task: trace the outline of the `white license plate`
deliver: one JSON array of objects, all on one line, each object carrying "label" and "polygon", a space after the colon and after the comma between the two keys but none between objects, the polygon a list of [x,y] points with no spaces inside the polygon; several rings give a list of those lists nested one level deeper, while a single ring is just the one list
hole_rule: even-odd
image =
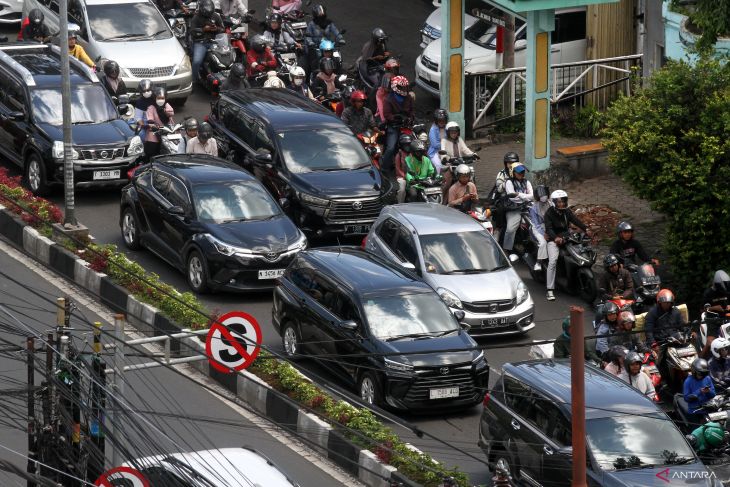
[{"label": "white license plate", "polygon": [[505,316],[504,318],[491,318],[484,320],[483,319],[483,324],[487,326],[504,326],[508,324],[508,320]]},{"label": "white license plate", "polygon": [[450,398],[459,396],[459,387],[449,387],[451,388],[429,389],[429,399],[439,399]]},{"label": "white license plate", "polygon": [[306,22],[294,22],[290,24],[291,28],[296,30],[297,29],[305,29],[307,26]]},{"label": "white license plate", "polygon": [[721,411],[719,412],[713,412],[708,414],[708,418],[712,421],[725,421],[727,418],[728,412],[726,411]]},{"label": "white license plate", "polygon": [[429,187],[424,189],[424,193],[428,195],[433,195],[440,194],[442,193],[442,189],[439,187]]},{"label": "white license plate", "polygon": [[98,171],[93,171],[93,180],[105,180],[120,179],[120,170],[107,170],[105,171],[102,170]]},{"label": "white license plate", "polygon": [[678,356],[683,358],[684,357],[695,355],[698,351],[693,347],[691,346],[679,349],[676,350]]},{"label": "white license plate", "polygon": [[267,270],[258,270],[258,279],[275,279],[281,277],[286,269],[271,269]]},{"label": "white license plate", "polygon": [[170,134],[166,136],[168,140],[174,141],[178,141],[182,138],[181,134]]},{"label": "white license plate", "polygon": [[370,232],[371,225],[367,224],[361,225],[345,225],[344,230],[345,234],[349,235],[356,234],[354,235],[361,234],[366,234]]}]

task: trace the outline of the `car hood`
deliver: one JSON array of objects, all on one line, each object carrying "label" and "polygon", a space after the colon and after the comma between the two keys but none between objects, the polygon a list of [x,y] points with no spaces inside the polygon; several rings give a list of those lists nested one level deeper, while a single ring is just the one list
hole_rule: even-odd
[{"label": "car hood", "polygon": [[116,60],[121,68],[155,68],[180,64],[185,54],[178,40],[174,36],[168,39],[148,40],[117,42],[99,42],[98,47],[103,58]]},{"label": "car hood", "polygon": [[[464,46],[465,51],[464,54],[465,63],[467,63],[473,59],[478,58],[486,58],[495,56],[495,51],[488,49],[482,47],[465,39]],[[423,55],[440,66],[441,54],[441,39],[437,39],[429,43],[423,51]],[[465,65],[465,70],[468,71],[468,64]],[[479,64],[483,64],[481,60]]]},{"label": "car hood", "polygon": [[371,168],[350,171],[321,171],[292,174],[292,182],[297,190],[325,198],[366,197],[380,196],[382,181],[379,173]]},{"label": "car hood", "polygon": [[642,487],[650,485],[672,487],[686,486],[699,487],[711,487],[715,486],[714,476],[709,469],[699,462],[694,464],[671,466],[661,466],[653,468],[620,470],[607,472],[603,472],[604,480],[601,484],[609,487]]},{"label": "car hood", "polygon": [[[121,119],[118,119],[107,122],[92,124],[72,125],[72,144],[75,146],[83,146],[125,144],[134,135],[129,126]],[[38,123],[39,128],[48,136],[51,141],[63,141],[63,131],[62,126],[58,126],[45,123]]]},{"label": "car hood", "polygon": [[458,274],[452,275],[428,274],[427,281],[434,289],[444,288],[455,294],[461,301],[469,303],[482,301],[509,300],[516,298],[517,286],[521,280],[512,267],[495,272],[479,274]]},{"label": "car hood", "polygon": [[302,235],[289,218],[283,215],[270,220],[234,222],[221,224],[207,224],[208,232],[220,240],[231,245],[249,249],[258,252],[281,252],[285,250],[291,245],[297,242]]},{"label": "car hood", "polygon": [[398,352],[406,354],[423,351],[430,352],[422,355],[407,355],[408,362],[417,367],[434,367],[458,364],[471,363],[481,353],[476,350],[469,350],[454,352],[447,352],[439,353],[433,351],[469,348],[478,346],[475,341],[464,331],[459,331],[458,334],[452,334],[447,336],[424,339],[406,339],[383,343],[387,352]]},{"label": "car hood", "polygon": [[[427,18],[425,23],[437,31],[441,32],[441,28],[442,12],[440,7],[432,12]],[[469,27],[474,24],[477,20],[477,18],[467,13],[465,16],[465,29]]]}]

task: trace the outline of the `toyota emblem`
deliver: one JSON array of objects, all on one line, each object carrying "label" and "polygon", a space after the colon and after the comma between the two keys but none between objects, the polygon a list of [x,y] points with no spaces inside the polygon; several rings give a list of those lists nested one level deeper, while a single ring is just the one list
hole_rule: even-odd
[{"label": "toyota emblem", "polygon": [[361,210],[363,207],[363,206],[362,202],[358,201],[354,201],[352,205],[352,208],[357,211]]},{"label": "toyota emblem", "polygon": [[268,252],[266,255],[267,259],[272,260],[276,259],[277,257],[277,253],[275,252]]},{"label": "toyota emblem", "polygon": [[440,374],[443,375],[448,375],[449,373],[449,368],[447,367],[443,367],[439,369]]},{"label": "toyota emblem", "polygon": [[109,155],[108,151],[104,150],[105,151],[101,151],[100,156],[102,159],[106,159],[110,156]]},{"label": "toyota emblem", "polygon": [[489,307],[489,312],[492,313],[496,313],[498,310],[498,305],[496,304],[490,304]]}]

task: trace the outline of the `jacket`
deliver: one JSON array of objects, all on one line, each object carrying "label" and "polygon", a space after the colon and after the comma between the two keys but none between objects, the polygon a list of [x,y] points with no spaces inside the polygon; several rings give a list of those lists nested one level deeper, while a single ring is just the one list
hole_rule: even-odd
[{"label": "jacket", "polygon": [[[633,238],[627,241],[619,238],[613,242],[609,250],[609,252],[617,255],[624,265],[632,263],[635,264],[646,262],[651,259],[644,249],[640,242]],[[635,261],[637,256],[640,262]]]},{"label": "jacket", "polygon": [[324,29],[313,20],[309,20],[305,34],[305,39],[307,48],[312,49],[318,49],[320,42],[325,37],[336,44],[344,39],[334,23],[328,19],[327,20]]},{"label": "jacket", "polygon": [[367,106],[358,111],[353,106],[349,106],[344,109],[340,119],[349,126],[353,133],[358,134],[362,133],[377,126],[372,112]]},{"label": "jacket", "polygon": [[[193,16],[191,20],[190,27],[194,42],[209,42],[214,40],[215,36],[219,33],[224,32],[225,28],[221,17],[216,11],[210,19],[203,17],[202,14],[198,13]],[[194,29],[203,29],[205,25],[214,25],[217,29],[216,31],[195,33]]]},{"label": "jacket", "polygon": [[453,140],[445,138],[441,140],[440,145],[441,148],[446,151],[446,155],[450,158],[456,157],[456,148],[458,148],[459,157],[470,156],[474,154],[472,150],[468,148],[463,139],[464,138],[459,137],[455,143]]},{"label": "jacket", "polygon": [[510,201],[518,205],[524,202],[531,202],[534,200],[533,191],[531,184],[527,179],[524,179],[520,182],[514,179],[508,179],[505,184],[505,194],[517,193],[516,197],[510,199]]},{"label": "jacket", "polygon": [[724,383],[724,385],[730,385],[730,358],[717,358],[713,357],[709,362],[709,369],[710,375],[716,383]]},{"label": "jacket", "polygon": [[[685,380],[683,388],[683,395],[684,399],[687,403],[688,407],[690,413],[694,413],[700,407],[706,403],[716,395],[715,389],[712,379],[709,375],[705,377],[701,380],[697,380],[691,373]],[[709,387],[710,391],[706,394],[700,390],[705,387]],[[688,396],[696,396],[698,400],[690,400]]]},{"label": "jacket", "polygon": [[624,268],[619,268],[618,274],[614,274],[607,269],[601,277],[599,287],[605,290],[605,295],[606,299],[610,299],[619,294],[625,298],[629,298],[633,296],[634,292],[634,287],[633,280],[629,271]]},{"label": "jacket", "polygon": [[37,27],[29,23],[22,28],[22,40],[25,42],[39,42],[34,38],[38,37],[47,38],[52,37],[49,29],[43,22]]},{"label": "jacket", "polygon": [[[277,62],[270,48],[266,47],[263,53],[256,53],[253,49],[249,49],[246,54],[247,74],[248,77],[253,77],[264,72],[277,68]],[[252,66],[255,62],[256,66]]]},{"label": "jacket", "polygon": [[596,339],[596,343],[595,347],[597,355],[603,355],[610,349],[609,342],[611,335],[615,334],[615,323],[610,323],[604,320],[599,323],[597,328],[595,334],[600,337]]},{"label": "jacket", "polygon": [[118,77],[117,85],[115,90],[106,75],[102,74],[99,77],[103,87],[106,89],[110,96],[119,98],[119,96],[127,93],[127,89],[125,84],[121,76]]},{"label": "jacket", "polygon": [[278,32],[274,32],[270,30],[266,30],[262,35],[265,41],[272,49],[276,46],[288,49],[293,48],[296,43],[295,39],[287,32],[280,28]]},{"label": "jacket", "polygon": [[587,227],[581,222],[569,208],[565,208],[561,213],[555,207],[551,207],[545,214],[545,229],[550,241],[559,236],[564,236],[569,230],[569,224],[571,223],[583,230],[586,231]]},{"label": "jacket", "polygon": [[654,399],[656,393],[652,382],[648,375],[642,371],[635,375],[633,375],[625,368],[618,377],[623,380],[649,398]]},{"label": "jacket", "polygon": [[550,203],[543,203],[536,201],[530,208],[529,213],[532,226],[538,233],[543,234],[545,233],[544,216],[547,210],[550,206]]},{"label": "jacket", "polygon": [[[169,123],[174,123],[173,117],[174,111],[170,105],[166,103],[164,106],[164,112],[169,118],[167,123],[163,122],[157,109],[157,105],[152,105],[147,109],[146,118],[149,124],[153,124],[157,126],[163,126]],[[145,138],[145,142],[161,142],[158,136],[150,130],[147,130]]]},{"label": "jacket", "polygon": [[630,351],[634,351],[641,353],[649,352],[650,348],[641,341],[638,334],[633,332],[617,331],[608,338],[608,347],[610,348],[617,345],[625,347]]},{"label": "jacket", "polygon": [[681,312],[674,306],[667,312],[663,312],[657,303],[647,314],[645,321],[645,332],[648,345],[652,345],[654,342],[666,339],[685,325]]},{"label": "jacket", "polygon": [[408,155],[405,159],[406,167],[406,181],[408,186],[414,182],[435,176],[435,170],[429,158],[424,156],[420,161],[412,155]]},{"label": "jacket", "polygon": [[326,74],[320,71],[314,78],[311,89],[315,96],[323,96],[331,94],[335,91],[343,88],[342,84],[335,73],[334,72],[330,78],[330,82],[329,86],[326,79],[325,81]]},{"label": "jacket", "polygon": [[429,146],[428,150],[427,155],[431,158],[438,153],[441,148],[441,140],[445,138],[445,130],[440,128],[435,122],[431,127],[428,134],[429,142]]},{"label": "jacket", "polygon": [[88,66],[94,68],[95,64],[87,54],[83,47],[79,44],[76,44],[73,48],[69,48],[69,55],[73,56]]},{"label": "jacket", "polygon": [[495,182],[496,188],[498,193],[503,193],[505,192],[504,188],[506,181],[510,179],[510,175],[507,170],[503,169],[498,174]]},{"label": "jacket", "polygon": [[395,94],[390,92],[383,102],[383,117],[386,122],[390,124],[396,123],[396,115],[401,115],[405,118],[413,118],[414,114],[413,107],[413,99],[409,96],[405,96],[400,104],[395,98]]}]

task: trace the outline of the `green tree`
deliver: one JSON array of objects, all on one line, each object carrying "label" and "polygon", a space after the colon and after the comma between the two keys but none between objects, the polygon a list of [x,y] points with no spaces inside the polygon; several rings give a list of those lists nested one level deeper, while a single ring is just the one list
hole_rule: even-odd
[{"label": "green tree", "polygon": [[672,62],[654,74],[645,87],[632,96],[619,98],[607,111],[605,119],[606,126],[602,133],[612,169],[624,179],[638,195],[650,201],[652,208],[667,215],[669,222],[665,251],[672,264],[679,293],[696,311],[704,287],[715,268],[730,268],[730,113],[730,64],[703,57],[694,67],[684,62]]},{"label": "green tree", "polygon": [[[714,45],[719,37],[726,37],[730,36],[730,0],[695,0],[691,2],[687,2],[687,0],[671,0],[672,10],[688,15],[691,25],[697,29],[701,34],[696,47],[701,52],[707,52],[712,50]],[[688,7],[683,6],[689,3]]]}]

